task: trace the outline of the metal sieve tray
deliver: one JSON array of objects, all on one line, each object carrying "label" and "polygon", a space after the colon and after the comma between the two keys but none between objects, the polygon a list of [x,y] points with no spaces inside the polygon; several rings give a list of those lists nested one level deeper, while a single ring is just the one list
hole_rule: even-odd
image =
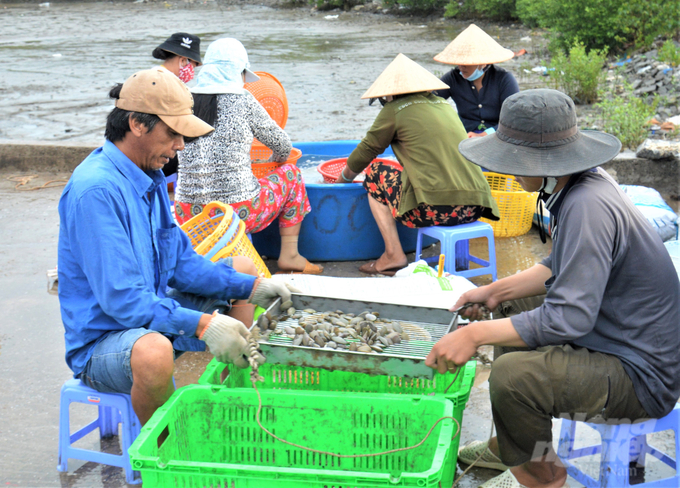
[{"label": "metal sieve tray", "polygon": [[[430,333],[431,340],[408,340],[385,348],[383,352],[376,354],[292,345],[292,339],[286,336],[272,335],[259,343],[268,363],[295,366],[309,367],[365,373],[375,375],[390,375],[417,378],[433,378],[435,371],[425,365],[425,359],[436,342],[448,332],[452,316],[451,312],[441,309],[354,300],[339,299],[309,295],[293,294],[291,299],[295,308],[304,316],[310,315],[302,309],[311,308],[319,312],[340,310],[346,313],[358,314],[367,310],[379,312],[381,317],[410,323],[423,328]],[[281,314],[280,299],[272,304],[267,310],[273,317]],[[278,325],[296,327],[299,320],[290,318]]]}]

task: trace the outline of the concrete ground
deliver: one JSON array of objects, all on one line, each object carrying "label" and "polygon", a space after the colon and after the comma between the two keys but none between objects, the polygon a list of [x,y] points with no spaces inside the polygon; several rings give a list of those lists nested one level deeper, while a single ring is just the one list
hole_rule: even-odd
[{"label": "concrete ground", "polygon": [[[3,318],[0,328],[0,435],[0,484],[4,486],[27,487],[117,487],[126,485],[122,469],[93,463],[70,460],[68,473],[57,473],[60,386],[72,375],[64,360],[64,340],[57,295],[49,288],[46,271],[54,268],[57,260],[57,243],[59,227],[57,205],[61,187],[30,191],[20,191],[15,188],[17,181],[7,179],[18,174],[3,169],[0,173],[0,195],[3,201],[0,211],[3,238],[0,243],[0,301]],[[491,423],[487,381],[489,366],[479,365],[477,377],[465,410],[460,444],[488,437]],[[496,240],[498,255],[504,264],[499,269],[499,277],[506,276],[530,265],[549,252],[549,247],[541,247],[533,230],[525,236]],[[189,353],[177,360],[176,379],[178,387],[196,382],[211,357],[205,353]],[[461,481],[459,486],[471,488],[496,475],[494,471],[474,467]],[[348,262],[344,263],[324,263],[328,276],[358,276],[357,268],[361,263]],[[68,173],[53,174],[42,172],[22,188],[39,186],[50,180],[68,177]],[[72,409],[72,415],[81,420],[90,419],[93,415],[89,407]],[[102,449],[113,453],[119,448],[118,439],[102,442]],[[658,442],[667,449],[672,445],[674,435],[667,433],[658,438]],[[98,436],[92,434],[80,442],[95,448],[99,445]],[[649,468],[648,475],[660,472],[658,468]],[[270,260],[266,263],[276,272],[275,263]],[[436,254],[437,249],[431,248],[429,252]]]}]

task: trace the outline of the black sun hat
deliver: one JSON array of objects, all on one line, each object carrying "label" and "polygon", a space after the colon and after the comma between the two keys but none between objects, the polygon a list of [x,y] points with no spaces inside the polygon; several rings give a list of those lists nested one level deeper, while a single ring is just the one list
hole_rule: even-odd
[{"label": "black sun hat", "polygon": [[200,53],[200,37],[186,33],[181,32],[173,34],[155,49],[160,49],[192,60],[198,63],[199,65],[202,64]]},{"label": "black sun hat", "polygon": [[502,105],[497,132],[488,136],[463,140],[459,145],[460,152],[466,159],[491,171],[518,176],[537,177],[559,177],[581,172],[608,162],[618,155],[621,149],[621,143],[615,136],[599,131],[580,131],[577,126],[576,112],[572,98],[558,91],[549,89],[533,89],[519,92],[507,98]]}]

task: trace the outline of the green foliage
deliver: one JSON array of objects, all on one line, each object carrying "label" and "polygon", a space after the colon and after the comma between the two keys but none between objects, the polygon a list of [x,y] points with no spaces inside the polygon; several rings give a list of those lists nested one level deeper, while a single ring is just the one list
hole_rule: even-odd
[{"label": "green foliage", "polygon": [[644,99],[634,96],[631,87],[626,82],[623,94],[609,94],[599,103],[595,106],[601,109],[603,121],[602,130],[618,137],[624,148],[634,149],[646,139],[648,135],[647,123],[654,116],[660,100],[656,95],[650,99]]},{"label": "green foliage", "polygon": [[550,78],[548,82],[550,86],[567,94],[577,103],[586,104],[594,102],[597,98],[598,88],[603,79],[604,75],[602,68],[606,61],[607,50],[591,50],[587,54],[585,44],[577,40],[569,50],[568,56],[559,50],[552,59],[548,71]]},{"label": "green foliage", "polygon": [[516,0],[516,13],[520,20],[528,26],[540,27],[550,29],[552,49],[566,49],[579,39],[589,49],[603,49],[607,47],[613,51],[620,51],[632,46],[642,47],[647,46],[659,35],[672,35],[680,30],[680,0],[661,0],[657,1],[643,0]]},{"label": "green foliage", "polygon": [[[321,11],[332,10],[338,8],[347,11],[351,10],[354,6],[365,3],[363,0],[309,0],[311,4],[316,5],[317,9]],[[296,0],[291,0],[292,2],[296,2]]]},{"label": "green foliage", "polygon": [[445,17],[481,17],[492,20],[501,21],[511,20],[517,18],[515,10],[516,0],[451,0],[446,6]]},{"label": "green foliage", "polygon": [[675,67],[680,65],[680,49],[676,45],[672,39],[667,39],[664,43],[658,52],[658,59],[663,62]]},{"label": "green foliage", "polygon": [[428,13],[436,11],[441,11],[446,5],[449,0],[383,0],[383,3],[387,6],[391,7],[397,4],[405,6],[418,13]]}]

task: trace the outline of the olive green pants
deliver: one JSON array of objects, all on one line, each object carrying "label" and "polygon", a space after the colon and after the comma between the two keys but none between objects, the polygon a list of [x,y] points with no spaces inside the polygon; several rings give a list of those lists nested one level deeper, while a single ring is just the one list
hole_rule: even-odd
[{"label": "olive green pants", "polygon": [[[541,347],[535,350],[524,349],[507,352],[495,358],[489,380],[490,396],[494,421],[496,428],[501,459],[505,465],[516,466],[545,455],[552,444],[552,418],[565,418],[579,421],[617,423],[628,423],[650,417],[637,400],[632,382],[617,357],[569,345]],[[506,315],[500,310],[500,316]]]}]

